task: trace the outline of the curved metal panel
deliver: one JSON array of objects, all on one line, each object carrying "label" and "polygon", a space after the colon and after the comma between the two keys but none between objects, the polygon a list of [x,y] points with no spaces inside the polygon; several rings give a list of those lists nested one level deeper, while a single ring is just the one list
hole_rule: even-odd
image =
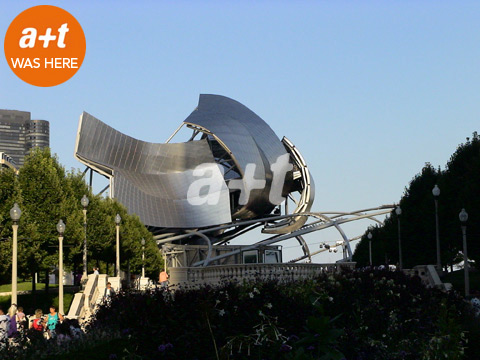
[{"label": "curved metal panel", "polygon": [[[294,176],[293,176],[297,184],[297,188],[293,187],[295,189],[302,192],[296,208],[293,212],[293,214],[309,212],[313,204],[315,193],[315,184],[305,161],[298,149],[288,138],[284,137],[282,141],[289,153],[296,169]],[[304,216],[300,216],[288,219],[265,226],[262,232],[276,234],[283,234],[292,232],[302,227],[308,219]]]},{"label": "curved metal panel", "polygon": [[129,212],[137,214],[146,225],[158,227],[183,228],[195,228],[216,225],[231,221],[230,210],[229,191],[220,172],[211,174],[212,181],[221,184],[217,192],[219,201],[215,204],[204,203],[199,205],[193,205],[187,198],[188,189],[192,183],[199,179],[192,173],[197,166],[205,163],[216,164],[206,140],[169,144],[156,144],[140,141],[125,135],[105,124],[87,113],[83,113],[80,122],[75,151],[75,156],[86,165],[99,170],[108,176],[113,176],[115,197],[128,208]]},{"label": "curved metal panel", "polygon": [[[309,211],[314,199],[314,185],[305,162],[296,148],[287,139],[285,146],[266,123],[248,108],[234,100],[218,95],[200,95],[198,107],[184,121],[194,132],[189,142],[159,144],[143,142],[128,136],[112,128],[87,113],[83,113],[80,119],[75,149],[75,157],[84,164],[110,178],[111,194],[126,206],[131,213],[136,213],[146,225],[158,228],[182,229],[206,227],[227,223],[239,219],[250,219],[270,214],[274,207],[283,202],[285,196],[294,191],[301,192],[301,199],[295,213]],[[218,184],[210,189],[200,186],[194,200],[203,199],[209,189],[209,199],[216,197],[219,201],[194,203],[189,192],[194,183],[201,179],[195,171],[199,165],[211,164],[210,183]],[[291,220],[267,226],[265,231],[275,233],[284,233],[301,227],[305,221],[301,216]],[[194,140],[197,132],[203,133],[202,140]]]},{"label": "curved metal panel", "polygon": [[[230,98],[218,95],[202,94],[200,97],[198,107],[185,119],[185,123],[195,125],[208,130],[224,144],[230,152],[240,171],[244,175],[248,165],[253,164],[255,169],[253,173],[255,180],[266,180],[265,188],[252,190],[247,204],[233,215],[234,217],[247,218],[271,212],[275,205],[270,202],[270,194],[273,175],[271,166],[283,155],[287,153],[280,140],[269,126],[255,113],[240,103]],[[242,178],[244,187],[249,187],[248,179]],[[288,193],[288,189],[283,189],[282,193]]]}]

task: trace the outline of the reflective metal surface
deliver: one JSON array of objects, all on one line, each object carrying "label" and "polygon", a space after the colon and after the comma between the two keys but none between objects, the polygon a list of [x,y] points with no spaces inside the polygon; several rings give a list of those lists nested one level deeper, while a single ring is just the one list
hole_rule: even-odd
[{"label": "reflective metal surface", "polygon": [[88,166],[113,177],[115,198],[127,207],[130,213],[137,214],[146,225],[158,227],[189,228],[204,227],[231,221],[228,190],[221,175],[214,180],[223,183],[219,196],[218,205],[191,205],[187,200],[187,189],[195,179],[193,172],[196,166],[205,163],[214,163],[214,159],[206,140],[172,144],[154,144],[136,140],[117,131],[87,113],[83,113],[81,118],[75,154],[77,158]]},{"label": "reflective metal surface", "polygon": [[[198,106],[184,122],[192,125],[196,125],[212,134],[219,139],[221,143],[232,156],[243,176],[248,164],[255,164],[254,180],[266,180],[265,188],[252,190],[247,204],[237,210],[234,216],[240,218],[249,218],[271,212],[276,204],[272,204],[269,200],[273,176],[271,166],[277,161],[280,156],[287,154],[286,150],[277,136],[265,121],[245,106],[234,100],[223,96],[201,94]],[[249,187],[248,182],[243,178],[244,186]]]},{"label": "reflective metal surface", "polygon": [[[184,229],[199,228],[228,223],[234,220],[257,218],[270,214],[274,208],[282,202],[287,194],[298,191],[301,195],[296,211],[308,211],[313,203],[314,191],[313,180],[300,154],[290,142],[282,143],[270,127],[259,117],[248,108],[234,100],[218,95],[201,95],[198,106],[183,123],[194,131],[189,142],[158,144],[144,142],[125,135],[85,112],[80,119],[75,152],[75,157],[84,164],[109,178],[111,182],[110,194],[127,207],[130,213],[136,213],[146,225],[157,228]],[[205,202],[199,205],[192,204],[189,190],[198,177],[194,171],[198,166],[208,163],[223,171],[210,172],[210,181],[219,184],[214,195],[219,197],[218,204]],[[302,217],[269,228],[270,233],[284,233],[301,227],[305,221]],[[246,192],[250,195],[243,202],[242,197]],[[208,187],[198,194],[201,199]]]}]

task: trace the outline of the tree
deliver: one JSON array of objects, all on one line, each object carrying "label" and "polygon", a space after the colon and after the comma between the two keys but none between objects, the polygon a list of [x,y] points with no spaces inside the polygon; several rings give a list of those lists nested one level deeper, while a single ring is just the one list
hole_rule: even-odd
[{"label": "tree", "polygon": [[45,271],[48,285],[48,274],[58,263],[58,234],[55,226],[61,218],[65,222],[66,228],[64,236],[65,268],[77,270],[83,259],[84,221],[80,199],[85,195],[89,197],[87,233],[89,269],[102,263],[111,264],[115,263],[115,216],[118,212],[122,217],[121,235],[122,269],[126,270],[129,266],[132,271],[139,273],[142,265],[141,257],[142,251],[140,241],[143,237],[146,241],[146,258],[147,272],[155,276],[162,265],[162,259],[152,236],[136,215],[129,215],[126,208],[118,202],[92,194],[85,182],[82,173],[75,171],[66,172],[59,162],[56,156],[52,156],[49,149],[40,149],[36,148],[26,157],[24,166],[20,170],[18,176],[10,169],[0,169],[0,236],[6,241],[0,241],[0,282],[9,282],[11,274],[11,234],[12,230],[9,212],[15,201],[23,211],[19,226],[18,256],[19,274],[25,277],[31,277],[34,285],[35,272]]},{"label": "tree", "polygon": [[117,213],[121,216],[122,220],[120,227],[120,249],[121,269],[125,271],[129,269],[131,272],[140,273],[142,264],[141,254],[142,255],[141,239],[144,238],[146,242],[145,250],[146,266],[146,271],[149,276],[156,276],[163,263],[159,250],[153,239],[152,235],[141,222],[137,215],[129,215],[126,208],[121,204],[113,200],[94,198],[93,204],[89,205],[89,210],[91,207],[91,220],[89,220],[88,235],[89,239],[93,239],[89,242],[92,252],[92,256],[99,266],[100,261],[110,264],[114,264],[116,260],[116,232],[115,217]]},{"label": "tree", "polygon": [[20,202],[20,191],[17,179],[14,171],[9,168],[2,168],[0,171],[0,282],[8,282],[11,268],[12,252],[12,243],[11,239],[12,235],[12,224],[9,212],[15,202]]},{"label": "tree", "polygon": [[[401,224],[404,267],[410,267],[421,264],[436,264],[436,234],[434,201],[432,191],[434,185],[438,184],[441,190],[439,201],[439,219],[440,243],[442,264],[452,266],[456,261],[458,252],[462,250],[462,239],[458,215],[461,209],[465,208],[469,214],[468,231],[469,239],[478,238],[480,234],[480,171],[480,138],[475,131],[470,139],[459,145],[448,162],[445,171],[437,170],[427,163],[420,173],[413,178],[398,204],[402,207]],[[376,231],[372,231],[374,248],[381,247],[393,263],[398,261],[398,243],[397,216],[393,210],[383,225]],[[362,264],[367,264],[368,250],[365,234],[354,253],[354,260]],[[476,241],[469,241],[468,250],[469,257],[480,262],[480,243]],[[376,257],[373,262],[377,265],[382,262]]]},{"label": "tree", "polygon": [[[402,210],[401,220],[401,231],[403,266],[406,267],[412,267],[418,264],[431,264],[436,262],[435,239],[435,219],[433,198],[431,191],[438,180],[439,174],[431,164],[426,163],[422,171],[413,178],[399,203]],[[393,209],[390,214],[386,219],[383,226],[376,231],[372,231],[372,244],[375,244],[375,249],[381,247],[389,263],[399,263],[398,232],[398,217]],[[363,245],[356,249],[354,259],[363,259],[368,248],[365,249]],[[385,263],[385,259],[379,258],[376,255],[374,263],[377,265]],[[366,236],[365,234],[361,242],[365,242]],[[362,256],[358,255],[363,252]]]},{"label": "tree", "polygon": [[65,195],[63,183],[65,176],[65,171],[58,161],[56,157],[52,157],[48,148],[44,149],[36,148],[26,157],[24,166],[20,169],[18,177],[22,195],[22,220],[25,225],[21,227],[22,241],[19,241],[19,256],[23,264],[27,263],[32,279],[37,271],[46,271],[46,284],[48,288],[48,270],[58,263],[58,235],[56,231],[56,225],[60,218],[66,218],[65,207]]},{"label": "tree", "polygon": [[463,250],[461,230],[458,215],[462,208],[465,208],[469,215],[469,219],[467,225],[468,247],[468,256],[473,259],[478,263],[480,260],[480,242],[475,240],[480,237],[480,138],[475,131],[470,139],[459,145],[447,164],[441,183],[442,191],[440,202],[441,208],[440,219],[443,233],[442,238],[446,241],[445,248],[450,250],[453,256],[456,256],[458,252]]}]

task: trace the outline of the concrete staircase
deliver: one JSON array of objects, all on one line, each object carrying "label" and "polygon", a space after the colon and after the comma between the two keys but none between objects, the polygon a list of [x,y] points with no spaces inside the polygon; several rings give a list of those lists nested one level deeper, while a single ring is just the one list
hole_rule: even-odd
[{"label": "concrete staircase", "polygon": [[450,291],[452,288],[452,284],[448,283],[444,283],[442,282],[435,266],[433,265],[417,265],[412,269],[408,269],[402,270],[407,274],[413,276],[419,276],[424,284],[428,287],[434,287],[440,289],[444,291]]},{"label": "concrete staircase", "polygon": [[94,274],[89,274],[84,290],[77,293],[75,295],[66,318],[78,320],[80,324],[86,323],[95,312],[98,306],[103,300],[103,294],[104,294],[107,282],[111,283],[113,288],[117,293],[121,287],[120,277],[109,277],[105,274],[96,275]]}]

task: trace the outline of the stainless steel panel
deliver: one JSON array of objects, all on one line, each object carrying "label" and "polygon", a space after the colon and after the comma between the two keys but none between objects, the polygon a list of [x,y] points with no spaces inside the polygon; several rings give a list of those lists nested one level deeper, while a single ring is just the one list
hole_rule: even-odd
[{"label": "stainless steel panel", "polygon": [[[197,165],[216,162],[207,139],[178,143],[159,144],[143,142],[123,134],[85,112],[82,116],[77,138],[76,155],[79,160],[109,176],[114,175],[115,197],[127,207],[131,213],[136,213],[146,225],[157,227],[186,228],[206,227],[230,222],[233,218],[249,218],[265,215],[271,212],[275,206],[269,199],[273,178],[272,165],[277,162],[279,157],[288,154],[284,146],[274,132],[259,116],[243,105],[234,100],[218,95],[200,95],[198,107],[190,114],[184,122],[202,128],[219,140],[235,161],[239,172],[243,176],[249,164],[255,165],[254,180],[265,180],[266,184],[263,189],[256,189],[251,192],[248,203],[231,213],[229,190],[222,175],[216,173],[213,180],[221,183],[219,194],[220,202],[215,205],[192,205],[187,198],[187,193],[190,186],[197,178],[192,174]],[[293,182],[292,174],[290,172],[281,194],[287,194],[292,190]],[[244,186],[247,180],[242,179]]]},{"label": "stainless steel panel", "polygon": [[[258,180],[266,180],[265,189],[252,191],[248,203],[238,213],[243,218],[258,216],[270,212],[275,207],[269,201],[272,179],[271,165],[275,163],[279,157],[287,153],[280,140],[269,126],[255,113],[237,101],[223,96],[206,94],[201,94],[198,106],[183,122],[197,125],[208,130],[221,140],[232,153],[238,164],[243,175],[248,164],[255,164],[254,178]],[[284,189],[285,194],[289,189]]]},{"label": "stainless steel panel", "polygon": [[153,144],[137,140],[121,133],[88,114],[84,112],[77,141],[76,155],[88,165],[97,166],[114,171],[115,198],[128,208],[129,212],[137,214],[146,225],[158,227],[195,228],[221,224],[231,221],[230,211],[229,192],[222,176],[216,176],[213,180],[222,184],[219,194],[219,203],[215,205],[191,205],[187,198],[188,187],[197,179],[192,172],[198,165],[206,163],[216,163],[206,140],[168,144]]}]

